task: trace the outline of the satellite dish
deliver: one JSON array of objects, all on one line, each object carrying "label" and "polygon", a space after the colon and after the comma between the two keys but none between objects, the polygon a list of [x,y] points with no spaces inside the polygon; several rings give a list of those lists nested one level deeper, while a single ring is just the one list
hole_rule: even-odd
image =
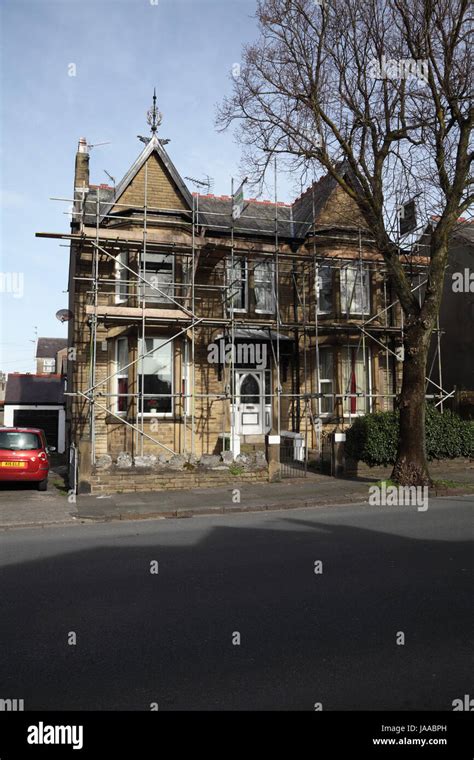
[{"label": "satellite dish", "polygon": [[73,316],[73,313],[69,310],[65,309],[61,309],[56,312],[56,318],[62,323],[69,321]]}]

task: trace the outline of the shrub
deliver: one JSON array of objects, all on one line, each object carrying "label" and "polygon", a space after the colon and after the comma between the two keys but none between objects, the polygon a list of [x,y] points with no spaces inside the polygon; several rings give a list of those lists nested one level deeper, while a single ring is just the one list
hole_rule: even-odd
[{"label": "shrub", "polygon": [[[361,461],[370,466],[390,465],[395,462],[399,433],[398,412],[378,412],[357,419],[347,432],[346,439],[346,455],[352,459]],[[428,460],[474,456],[474,424],[469,421],[464,421],[457,415],[448,409],[442,414],[432,406],[426,406],[426,444]]]}]

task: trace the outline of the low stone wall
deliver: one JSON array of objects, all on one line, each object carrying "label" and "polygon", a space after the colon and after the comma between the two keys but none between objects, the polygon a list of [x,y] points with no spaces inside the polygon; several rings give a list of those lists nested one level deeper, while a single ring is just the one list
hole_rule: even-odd
[{"label": "low stone wall", "polygon": [[263,482],[268,480],[268,468],[263,468],[254,471],[244,472],[238,475],[233,475],[229,472],[213,471],[178,472],[167,470],[156,472],[133,468],[126,471],[114,468],[106,471],[97,471],[91,475],[91,493],[97,495],[111,493],[126,493],[160,491],[218,487],[227,485],[233,486],[243,482]]},{"label": "low stone wall", "polygon": [[230,452],[224,452],[220,455],[203,455],[199,460],[190,456],[176,455],[168,459],[150,455],[133,457],[123,451],[115,461],[108,455],[99,458],[97,465],[92,471],[87,487],[89,493],[99,495],[103,494],[160,491],[218,487],[227,485],[232,486],[241,482],[263,482],[268,480],[269,475],[268,466],[264,456],[261,452],[256,452],[253,456],[242,454],[234,461]]}]

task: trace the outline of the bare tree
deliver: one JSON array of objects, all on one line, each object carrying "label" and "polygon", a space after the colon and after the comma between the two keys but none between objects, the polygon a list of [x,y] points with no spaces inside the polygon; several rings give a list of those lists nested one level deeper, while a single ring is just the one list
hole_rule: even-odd
[{"label": "bare tree", "polygon": [[[220,105],[217,122],[222,130],[237,122],[237,136],[243,146],[246,166],[256,180],[264,177],[273,155],[284,155],[292,170],[304,172],[316,164],[329,172],[360,209],[389,270],[394,287],[405,316],[403,381],[400,398],[400,440],[392,478],[403,484],[423,485],[430,482],[425,449],[425,381],[427,356],[440,305],[450,236],[460,216],[474,205],[473,157],[472,50],[473,26],[469,0],[260,0],[257,4],[258,42],[244,48],[240,76],[234,79],[233,93]],[[420,192],[426,219],[434,219],[426,288],[421,305],[411,286],[396,235],[397,213],[394,187],[403,187],[403,201]]]}]

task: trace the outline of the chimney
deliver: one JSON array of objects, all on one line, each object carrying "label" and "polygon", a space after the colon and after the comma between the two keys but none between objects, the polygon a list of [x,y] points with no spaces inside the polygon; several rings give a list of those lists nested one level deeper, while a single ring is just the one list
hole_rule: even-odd
[{"label": "chimney", "polygon": [[89,158],[88,147],[86,138],[82,137],[79,140],[75,163],[75,182],[74,187],[75,191],[87,190],[89,186]]}]

